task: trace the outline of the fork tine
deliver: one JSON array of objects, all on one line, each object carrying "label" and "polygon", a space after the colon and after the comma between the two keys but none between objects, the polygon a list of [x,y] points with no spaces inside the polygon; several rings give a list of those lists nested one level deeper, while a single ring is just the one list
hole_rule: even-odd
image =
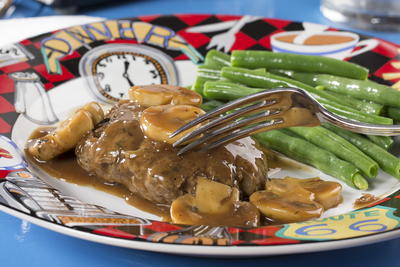
[{"label": "fork tine", "polygon": [[[267,90],[234,100],[211,111],[184,125],[184,126],[180,128],[170,135],[171,138],[177,135],[182,132],[191,128],[199,123],[217,116],[221,114],[234,109],[241,106],[254,102],[258,100],[264,100],[264,97],[272,95],[283,90],[280,88],[276,89]],[[287,90],[289,88],[283,88]]]},{"label": "fork tine", "polygon": [[269,111],[262,112],[246,118],[234,121],[234,122],[223,127],[219,128],[212,132],[210,132],[216,135],[222,135],[228,132],[233,131],[241,127],[241,126],[250,125],[261,122],[262,121],[270,120],[274,119],[269,117],[276,117],[273,115],[279,115],[281,112],[281,110],[267,110]]},{"label": "fork tine", "polygon": [[206,145],[201,149],[203,150],[207,150],[215,148],[221,145],[235,141],[244,137],[248,136],[268,130],[273,129],[278,129],[277,125],[282,124],[283,124],[284,120],[279,118],[278,119],[256,125],[252,127],[243,129],[232,134],[224,137],[212,143]]},{"label": "fork tine", "polygon": [[186,152],[198,146],[204,142],[202,139],[202,138],[195,140],[187,145],[180,149],[177,154],[178,156],[181,155]]},{"label": "fork tine", "polygon": [[244,125],[248,125],[258,123],[264,121],[269,117],[279,115],[281,111],[279,110],[272,111],[268,110],[269,111],[262,112],[241,120],[235,122],[227,125],[221,128],[216,129],[216,130],[206,134],[202,137],[192,142],[181,149],[177,154],[180,155],[193,148],[205,143],[205,142],[218,136],[224,135],[228,134]]},{"label": "fork tine", "polygon": [[211,40],[207,46],[207,49],[209,49],[217,45],[215,43],[213,40],[215,39],[211,39]]},{"label": "fork tine", "polygon": [[[215,148],[216,147],[239,139],[244,137],[268,130],[278,129],[283,128],[300,126],[307,127],[312,127],[321,125],[321,122],[317,116],[312,111],[307,108],[300,108],[292,109],[291,108],[286,110],[280,111],[277,115],[279,116],[272,116],[272,118],[274,119],[264,123],[261,123],[264,120],[254,120],[253,124],[248,121],[245,123],[238,123],[236,129],[246,125],[253,125],[253,126],[236,131],[232,131],[230,135],[222,135],[220,139],[206,145],[202,148],[203,150]],[[216,133],[220,135],[221,129],[217,129]],[[303,112],[299,112],[299,109],[303,109]],[[274,117],[278,117],[275,120]],[[257,122],[261,122],[255,125]]]},{"label": "fork tine", "polygon": [[176,141],[173,145],[173,148],[201,134],[210,129],[219,125],[235,119],[255,112],[259,112],[271,107],[277,101],[272,101],[268,102],[265,100],[260,103],[255,104],[241,108],[233,112],[217,118],[204,125],[193,131],[185,135]]},{"label": "fork tine", "polygon": [[224,48],[224,52],[227,53],[229,52],[232,46],[233,45],[225,45]]}]

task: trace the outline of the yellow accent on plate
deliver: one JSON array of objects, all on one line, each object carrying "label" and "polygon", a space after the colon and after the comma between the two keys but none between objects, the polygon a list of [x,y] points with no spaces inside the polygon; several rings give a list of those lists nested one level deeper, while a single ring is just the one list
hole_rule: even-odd
[{"label": "yellow accent on plate", "polygon": [[387,231],[396,228],[400,223],[400,217],[396,217],[393,213],[396,209],[382,206],[376,206],[374,207],[355,211],[345,214],[298,223],[293,223],[285,225],[285,227],[276,234],[281,237],[302,240],[332,240],[356,237]]}]

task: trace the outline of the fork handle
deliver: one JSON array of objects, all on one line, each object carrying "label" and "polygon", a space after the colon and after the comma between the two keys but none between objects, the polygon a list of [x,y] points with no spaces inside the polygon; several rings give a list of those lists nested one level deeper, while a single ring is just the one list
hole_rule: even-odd
[{"label": "fork handle", "polygon": [[246,15],[245,15],[237,21],[234,25],[228,32],[234,34],[235,34],[240,31],[241,28],[247,23],[251,20],[252,16]]},{"label": "fork handle", "polygon": [[318,103],[320,111],[316,114],[321,122],[327,122],[344,129],[354,132],[362,134],[370,135],[389,136],[395,136],[400,135],[400,125],[383,125],[373,124],[358,122],[351,120],[338,116],[327,110]]}]

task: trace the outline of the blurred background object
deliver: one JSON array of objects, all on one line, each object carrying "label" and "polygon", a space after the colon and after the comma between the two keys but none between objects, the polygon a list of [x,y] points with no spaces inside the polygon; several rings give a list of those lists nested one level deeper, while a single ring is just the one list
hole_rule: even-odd
[{"label": "blurred background object", "polygon": [[55,10],[57,12],[63,14],[71,14],[76,12],[81,8],[93,7],[113,2],[114,4],[117,2],[124,2],[120,0],[36,0],[36,1],[44,3],[47,5],[52,6]]},{"label": "blurred background object", "polygon": [[51,15],[64,14],[71,14],[78,13],[80,9],[95,8],[100,6],[104,8],[108,4],[112,3],[113,4],[127,2],[126,0],[0,0],[0,19],[27,17],[47,16]]},{"label": "blurred background object", "polygon": [[[37,0],[39,1],[33,0],[0,0],[0,19],[18,18],[25,17],[33,17],[47,15],[51,15],[55,14],[53,10],[49,7],[48,0]],[[49,0],[52,1],[54,0]]]},{"label": "blurred background object", "polygon": [[323,15],[334,22],[357,28],[368,30],[385,31],[400,31],[400,0],[321,0],[321,11]]},{"label": "blurred background object", "polygon": [[12,14],[15,7],[12,5],[13,1],[11,0],[0,0],[0,17],[10,16]]}]

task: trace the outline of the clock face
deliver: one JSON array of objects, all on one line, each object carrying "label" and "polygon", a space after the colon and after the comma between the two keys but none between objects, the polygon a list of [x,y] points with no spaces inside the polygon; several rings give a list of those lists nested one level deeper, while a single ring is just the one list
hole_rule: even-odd
[{"label": "clock face", "polygon": [[92,69],[92,74],[97,87],[98,92],[103,96],[110,100],[117,101],[127,97],[127,93],[129,88],[136,85],[157,84],[166,84],[168,81],[165,71],[157,60],[147,55],[133,52],[127,52],[120,51],[107,53],[100,56],[93,62]]},{"label": "clock face", "polygon": [[89,50],[81,59],[79,63],[79,71],[81,76],[86,80],[89,90],[97,100],[108,103],[114,103],[122,99],[126,99],[129,88],[136,85],[161,84],[179,85],[179,77],[177,69],[174,62],[171,57],[159,50],[145,45],[137,44],[104,44]]}]

